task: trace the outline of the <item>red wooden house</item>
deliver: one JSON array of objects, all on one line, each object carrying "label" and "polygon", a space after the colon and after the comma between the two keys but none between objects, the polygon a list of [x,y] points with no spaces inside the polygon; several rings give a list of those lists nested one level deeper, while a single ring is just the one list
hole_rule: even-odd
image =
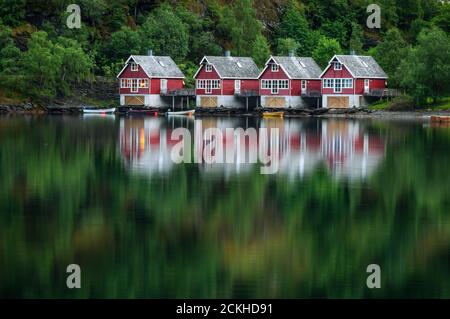
[{"label": "red wooden house", "polygon": [[256,98],[258,95],[258,89],[259,83],[258,81],[259,69],[251,57],[231,57],[228,51],[225,56],[205,56],[200,63],[200,66],[193,78],[196,80],[196,101],[198,107],[244,107],[248,103],[248,99],[243,99],[251,96]]},{"label": "red wooden house", "polygon": [[125,106],[138,106],[166,107],[171,105],[171,99],[166,99],[166,95],[170,92],[184,87],[184,75],[172,59],[171,57],[163,56],[154,56],[150,50],[147,56],[132,55],[127,60],[124,67],[117,76],[119,80],[120,90],[120,105]]},{"label": "red wooden house", "polygon": [[328,66],[321,75],[322,83],[322,103],[324,108],[345,108],[367,106],[369,98],[378,97],[382,96],[387,84],[388,77],[372,56],[342,55],[336,55],[330,61]]},{"label": "red wooden house", "polygon": [[[295,57],[291,55],[287,57],[271,56],[268,60],[264,69],[259,76],[260,82],[261,107],[290,107],[297,108],[309,106],[313,103],[317,105],[317,100],[320,96],[321,83],[320,78],[321,69],[313,59],[308,57]],[[314,96],[316,99],[309,99]]]}]

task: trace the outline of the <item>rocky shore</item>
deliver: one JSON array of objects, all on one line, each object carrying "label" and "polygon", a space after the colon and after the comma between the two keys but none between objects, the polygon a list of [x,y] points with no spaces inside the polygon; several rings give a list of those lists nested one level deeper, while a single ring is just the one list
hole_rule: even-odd
[{"label": "rocky shore", "polygon": [[[246,111],[245,109],[227,108],[196,108],[196,116],[203,117],[243,116],[248,116],[261,117],[263,112],[269,112],[284,111],[284,117],[318,117],[325,118],[329,117],[338,118],[368,118],[418,120],[426,120],[433,115],[450,115],[450,111],[432,111],[428,110],[406,111],[397,111],[375,110],[365,108],[355,109],[297,109],[257,108],[251,111]],[[53,103],[52,105],[44,106],[33,105],[32,103],[17,105],[0,105],[0,114],[53,114],[68,115],[83,114],[83,109],[82,105],[70,103]],[[134,114],[143,114],[152,113],[165,114],[170,108],[141,108],[133,108]],[[130,108],[121,107],[117,107],[118,114],[126,114],[130,112]]]}]

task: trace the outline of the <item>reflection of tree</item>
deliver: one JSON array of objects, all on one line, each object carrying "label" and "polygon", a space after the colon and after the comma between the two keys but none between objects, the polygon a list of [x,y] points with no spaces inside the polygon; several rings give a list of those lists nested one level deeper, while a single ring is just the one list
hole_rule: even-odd
[{"label": "reflection of tree", "polygon": [[[116,151],[118,125],[57,120],[31,121],[27,126],[20,120],[0,121],[0,212],[0,296],[33,297],[305,297],[317,296],[338,297],[423,297],[450,297],[448,254],[450,243],[450,185],[448,169],[450,136],[438,130],[427,131],[415,126],[396,127],[380,124],[368,125],[368,130],[386,138],[388,144],[384,162],[372,176],[365,180],[348,181],[334,179],[327,170],[319,167],[303,179],[291,179],[286,175],[261,176],[257,167],[247,174],[226,180],[222,177],[201,174],[195,165],[175,165],[168,175],[149,178],[128,173]],[[383,273],[383,290],[372,292],[365,289],[365,267],[371,263],[380,263]],[[65,287],[65,266],[73,262],[80,263],[83,273],[82,290],[70,291]]]}]

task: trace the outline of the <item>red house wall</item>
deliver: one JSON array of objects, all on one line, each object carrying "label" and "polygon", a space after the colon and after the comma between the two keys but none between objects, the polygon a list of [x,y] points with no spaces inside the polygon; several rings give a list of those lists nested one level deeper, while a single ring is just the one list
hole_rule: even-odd
[{"label": "red house wall", "polygon": [[272,69],[270,63],[267,68],[264,71],[260,78],[261,79],[289,79],[289,78],[285,72],[283,71],[281,67],[280,67],[278,72],[272,72]]},{"label": "red house wall", "polygon": [[147,74],[144,71],[140,65],[138,65],[138,70],[136,71],[131,71],[131,67],[132,66],[128,65],[119,78],[148,78]]},{"label": "red house wall", "polygon": [[[383,89],[387,86],[385,84],[386,80],[384,79],[369,79],[369,89]],[[356,83],[355,94],[364,94],[364,79],[356,79]]]},{"label": "red house wall", "polygon": [[327,70],[322,77],[323,78],[353,78],[353,77],[346,67],[343,64],[342,66],[342,70],[334,70],[334,66],[333,65],[329,65]]},{"label": "red house wall", "polygon": [[300,96],[301,94],[301,80],[292,80],[290,84],[291,86],[291,95],[294,96]]},{"label": "red house wall", "polygon": [[148,77],[141,67],[141,66],[138,65],[138,70],[136,71],[131,71],[131,67],[132,66],[128,65],[119,77],[119,94],[149,94],[149,88],[138,88],[138,92],[131,92],[131,88],[120,88],[120,79],[125,78],[129,79],[127,78],[134,79],[132,78],[145,79],[149,79]]},{"label": "red house wall", "polygon": [[[197,80],[206,79],[215,79],[219,80],[221,79],[217,72],[216,72],[215,68],[210,72],[206,72],[205,69],[205,65],[202,65],[200,70],[197,75],[195,79]],[[213,89],[211,93],[206,94],[206,90],[204,89],[196,89],[196,95],[221,95],[222,91],[222,89],[217,89]],[[222,88],[223,84],[221,80],[221,88]]]},{"label": "red house wall", "polygon": [[[184,88],[184,80],[182,79],[167,79],[167,89],[168,91],[177,89],[181,89]],[[152,78],[151,83],[151,89],[150,93],[153,94],[160,94],[161,92],[161,79],[159,78]]]},{"label": "red house wall", "polygon": [[234,95],[234,89],[235,81],[233,80],[223,80],[222,83],[223,86],[222,95]]},{"label": "red house wall", "polygon": [[308,80],[307,83],[307,90],[310,91],[316,91],[320,92],[321,91],[322,81],[320,80]]},{"label": "red house wall", "polygon": [[258,91],[259,89],[259,80],[257,79],[249,79],[245,80],[241,80],[241,90],[254,90]]}]

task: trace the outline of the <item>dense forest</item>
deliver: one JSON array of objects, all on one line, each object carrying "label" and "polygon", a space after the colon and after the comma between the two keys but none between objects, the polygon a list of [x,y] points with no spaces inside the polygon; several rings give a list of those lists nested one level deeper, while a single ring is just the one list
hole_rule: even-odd
[{"label": "dense forest", "polygon": [[175,1],[125,0],[76,0],[81,9],[81,28],[70,29],[66,22],[71,13],[66,8],[74,0],[0,0],[0,96],[11,95],[38,101],[71,96],[76,85],[86,81],[92,83],[99,75],[114,79],[129,54],[145,54],[149,48],[157,54],[172,56],[187,76],[187,85],[193,86],[192,77],[203,55],[222,55],[224,50],[230,50],[233,55],[253,57],[259,66],[263,66],[270,54],[285,55],[292,50],[299,56],[312,56],[323,68],[333,54],[344,53],[369,54],[375,57],[390,77],[390,87],[402,88],[417,105],[436,102],[448,97],[450,89],[450,5],[448,1],[428,0],[376,0],[381,9],[381,29],[368,29],[366,23],[368,16],[367,7],[374,0],[185,0]]}]

